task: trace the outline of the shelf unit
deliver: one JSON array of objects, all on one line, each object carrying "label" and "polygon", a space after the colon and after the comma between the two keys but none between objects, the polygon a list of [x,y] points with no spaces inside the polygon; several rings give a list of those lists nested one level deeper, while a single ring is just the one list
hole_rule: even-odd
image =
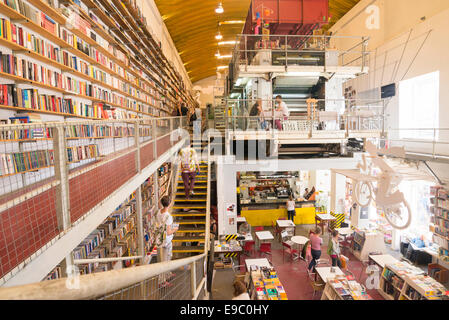
[{"label": "shelf unit", "polygon": [[[134,193],[120,206],[93,231],[78,247],[74,249],[73,254],[74,259],[107,258],[129,256],[137,255],[137,233],[136,206],[135,195]],[[132,260],[130,261],[121,261],[105,263],[78,264],[80,274],[87,274],[115,269],[119,269],[125,266],[127,267],[135,263]]]},{"label": "shelf unit", "polygon": [[429,276],[425,275],[423,271],[405,262],[399,262],[392,264],[388,264],[384,267],[380,279],[380,283],[378,291],[385,299],[390,300],[435,300],[448,299],[445,287]]},{"label": "shelf unit", "polygon": [[[148,38],[130,36],[131,31],[124,28],[124,20],[131,25],[141,31],[142,22],[134,15],[124,14],[126,10],[134,11],[139,10],[129,2],[111,1],[113,2],[83,0],[89,12],[71,0],[60,1],[60,8],[54,8],[44,1],[40,0],[26,0],[25,2],[44,12],[48,16],[56,22],[56,32],[52,32],[34,22],[28,17],[10,7],[4,3],[0,2],[0,13],[4,15],[14,23],[17,29],[23,27],[33,31],[39,39],[44,39],[59,47],[59,53],[68,52],[82,61],[86,63],[87,69],[99,70],[105,73],[105,77],[109,76],[112,82],[108,83],[91,75],[90,72],[83,72],[61,62],[47,57],[36,49],[36,52],[22,45],[12,37],[0,39],[0,46],[11,49],[13,55],[27,56],[61,71],[60,75],[76,77],[110,91],[109,95],[130,100],[124,104],[112,100],[106,101],[94,96],[71,92],[65,88],[56,88],[36,81],[32,81],[4,72],[0,73],[0,77],[19,83],[24,83],[36,87],[56,91],[64,96],[73,96],[80,99],[90,100],[93,104],[105,104],[134,113],[140,116],[160,116],[169,115],[178,99],[182,98],[190,107],[193,100],[180,88],[176,88],[173,84],[173,72],[169,71],[170,77],[166,78],[167,72],[164,67],[158,61],[166,59],[162,52],[154,47],[148,48]],[[88,26],[85,34],[77,25],[68,31],[89,46],[92,53],[88,55],[86,50],[79,48],[75,38],[72,45],[64,39],[67,30],[63,27],[69,20],[70,13],[78,16],[77,20]],[[112,12],[120,12],[121,15],[106,15],[100,6],[113,6]],[[93,50],[109,61],[109,65],[92,55]],[[108,50],[97,41],[101,39],[109,43]],[[159,67],[148,68],[156,61]],[[75,9],[77,13],[67,9],[66,5]],[[140,33],[149,35],[149,32],[145,26],[145,31]],[[172,94],[172,98],[166,100],[167,93]],[[150,112],[141,109],[140,105],[145,106]],[[62,113],[51,113],[63,116],[70,116]],[[122,30],[116,28],[117,24],[122,26]],[[7,106],[7,109],[12,109],[16,106]],[[145,55],[140,52],[143,47]],[[105,29],[101,24],[107,25]],[[153,57],[152,61],[147,57]]]},{"label": "shelf unit", "polygon": [[430,210],[432,215],[431,219],[431,223],[429,228],[433,235],[433,242],[439,246],[438,259],[449,262],[449,191],[444,188],[440,186],[431,187],[430,194],[431,192],[431,197],[430,201],[432,205],[431,204]]},{"label": "shelf unit", "polygon": [[370,253],[377,252],[383,254],[386,252],[386,249],[384,241],[384,237],[382,233],[376,230],[369,231],[365,231],[358,229],[354,229],[354,238],[351,243],[351,251],[354,256],[358,259],[362,261],[368,261],[369,255]]}]

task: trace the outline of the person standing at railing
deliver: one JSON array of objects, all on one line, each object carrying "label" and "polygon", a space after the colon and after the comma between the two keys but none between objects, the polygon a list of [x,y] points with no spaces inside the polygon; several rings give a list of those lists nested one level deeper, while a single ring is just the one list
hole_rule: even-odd
[{"label": "person standing at railing", "polygon": [[[282,116],[284,121],[288,120],[289,112],[289,110],[287,104],[282,100],[282,96],[281,95],[277,95],[275,100],[277,104],[277,106],[276,111],[281,112],[282,112]],[[276,129],[281,130],[282,130],[282,126],[281,119],[276,119],[275,121],[275,125]]]},{"label": "person standing at railing", "polygon": [[[170,200],[168,196],[163,196],[160,201],[161,209],[157,212],[156,217],[156,225],[160,231],[157,243],[160,262],[170,261],[172,257],[172,241],[175,233],[178,229],[177,225],[174,224],[172,215],[169,213]],[[171,273],[163,273],[160,279],[161,281],[160,286],[163,287],[170,285],[168,281],[170,277],[175,275]]]},{"label": "person standing at railing", "polygon": [[181,162],[182,177],[184,184],[185,197],[188,199],[194,194],[193,188],[194,190],[195,178],[196,176],[200,171],[196,150],[188,146],[182,149],[181,149],[179,153]]}]

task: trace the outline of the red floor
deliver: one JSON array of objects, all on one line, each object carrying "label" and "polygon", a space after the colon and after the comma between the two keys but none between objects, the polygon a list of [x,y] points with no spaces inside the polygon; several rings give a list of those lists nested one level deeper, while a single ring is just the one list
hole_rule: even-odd
[{"label": "red floor", "polygon": [[[282,249],[272,249],[272,254],[270,260],[275,268],[288,296],[289,300],[318,300],[322,297],[319,291],[313,298],[313,290],[308,281],[308,278],[306,270],[307,266],[306,262],[300,259],[292,262],[286,253],[284,262],[283,260]],[[364,284],[367,277],[366,274],[361,275],[361,282],[359,277],[362,269],[362,263],[350,253],[346,251],[342,253],[349,258],[348,270],[352,272],[358,282]],[[382,296],[375,290],[368,290],[368,292],[374,300],[384,300]],[[329,257],[326,253],[326,246],[322,246],[322,259],[329,259]],[[244,260],[249,257],[242,255],[240,264],[244,266]],[[250,258],[258,258],[258,252]],[[261,257],[266,257],[266,255],[262,255]]]}]

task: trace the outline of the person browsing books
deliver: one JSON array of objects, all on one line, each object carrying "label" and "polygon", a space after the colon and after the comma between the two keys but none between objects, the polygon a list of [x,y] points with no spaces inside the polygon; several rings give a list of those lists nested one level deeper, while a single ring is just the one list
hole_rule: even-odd
[{"label": "person browsing books", "polygon": [[188,146],[182,149],[181,149],[179,153],[181,162],[181,169],[182,173],[181,173],[184,184],[185,197],[188,199],[195,193],[193,191],[194,187],[196,174],[200,172],[200,169],[196,151]]},{"label": "person browsing books", "polygon": [[333,267],[337,266],[341,269],[340,251],[339,240],[339,234],[337,230],[333,230],[332,233],[332,237],[329,242],[327,253],[331,256],[332,261],[332,265]]},{"label": "person browsing books", "polygon": [[322,232],[320,227],[316,227],[315,231],[312,232],[314,233],[310,233],[311,252],[312,258],[308,267],[309,271],[312,272],[317,264],[317,260],[319,260],[321,256],[321,246],[323,242],[322,238],[320,237],[321,233]]},{"label": "person browsing books", "polygon": [[[169,196],[165,196],[161,198],[160,203],[161,208],[158,211],[156,215],[156,224],[160,230],[157,243],[158,245],[160,262],[170,261],[172,256],[172,242],[174,235],[178,228],[173,222],[173,218],[169,211],[170,201]],[[168,285],[167,277],[168,276],[164,274],[161,279],[162,281],[162,286]]]}]

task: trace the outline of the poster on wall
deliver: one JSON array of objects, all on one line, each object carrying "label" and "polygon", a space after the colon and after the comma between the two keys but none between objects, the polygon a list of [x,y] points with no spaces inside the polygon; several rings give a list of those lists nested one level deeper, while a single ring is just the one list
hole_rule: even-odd
[{"label": "poster on wall", "polygon": [[236,208],[236,204],[234,203],[227,203],[226,206],[226,212],[228,219],[228,223],[229,225],[233,225],[235,224]]},{"label": "poster on wall", "polygon": [[360,220],[370,219],[369,218],[369,207],[362,207],[360,210]]}]

